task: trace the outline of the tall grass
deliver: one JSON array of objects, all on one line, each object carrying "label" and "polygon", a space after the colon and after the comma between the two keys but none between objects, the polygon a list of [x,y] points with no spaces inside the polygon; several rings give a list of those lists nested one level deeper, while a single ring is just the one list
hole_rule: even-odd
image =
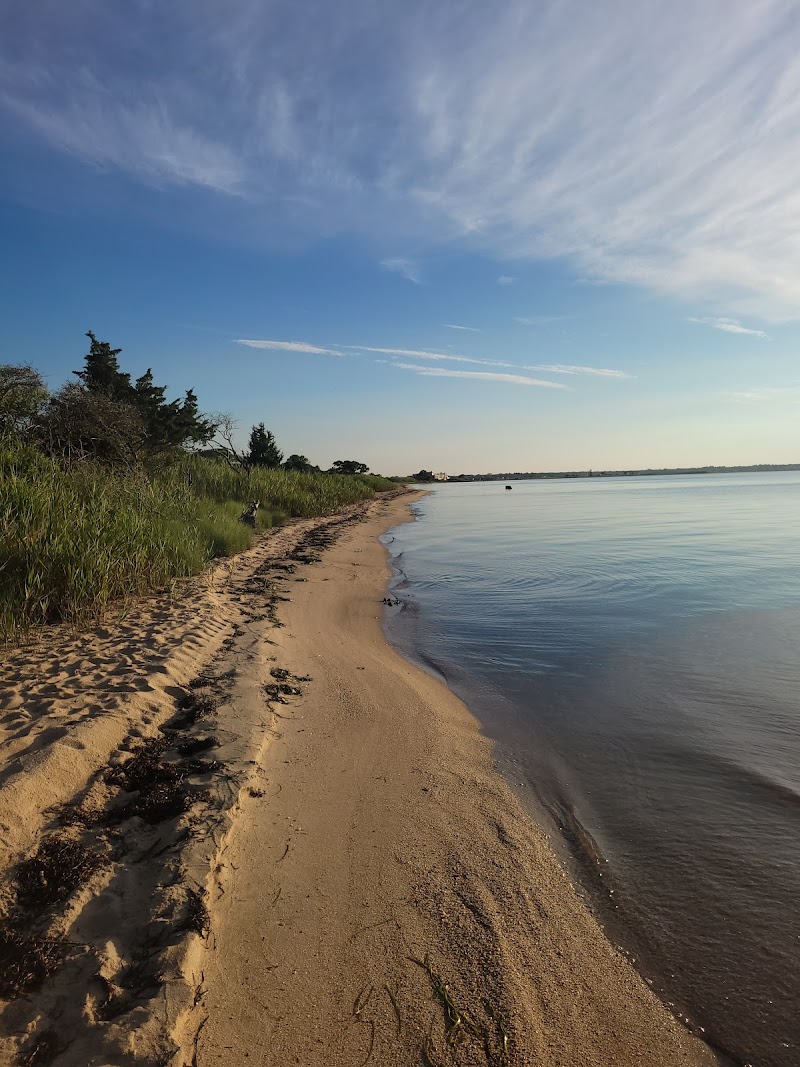
[{"label": "tall grass", "polygon": [[0,636],[7,639],[31,627],[54,621],[81,622],[100,617],[110,602],[166,586],[171,580],[200,572],[212,559],[244,550],[251,542],[253,532],[238,519],[249,500],[260,498],[259,524],[262,528],[283,523],[288,517],[322,515],[364,498],[391,484],[381,479],[262,470],[242,475],[220,461],[193,457],[151,477],[143,472],[118,472],[86,462],[68,468],[17,442],[0,442]]}]

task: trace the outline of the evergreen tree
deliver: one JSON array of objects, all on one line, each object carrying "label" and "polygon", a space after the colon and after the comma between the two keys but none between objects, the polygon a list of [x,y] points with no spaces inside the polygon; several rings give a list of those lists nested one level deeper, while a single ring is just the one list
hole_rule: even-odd
[{"label": "evergreen tree", "polygon": [[130,401],[133,390],[129,374],[121,372],[119,368],[118,357],[123,349],[111,349],[109,342],[99,342],[90,330],[86,335],[90,340],[90,350],[85,357],[85,365],[83,370],[74,372],[89,392],[102,394],[116,401]]},{"label": "evergreen tree", "polygon": [[[183,400],[166,401],[166,386],[155,386],[151,367],[132,386],[130,375],[120,370],[118,359],[121,349],[112,349],[108,342],[99,342],[89,330],[90,349],[85,358],[84,369],[74,372],[81,381],[85,392],[131,409],[142,430],[141,454],[153,456],[168,453],[191,444],[206,444],[214,435],[216,423],[200,415],[196,395],[191,389],[187,391]],[[75,398],[70,398],[71,409],[77,410]],[[119,417],[123,422],[127,416],[121,411]],[[82,443],[87,439],[83,432],[81,438]]]},{"label": "evergreen tree", "polygon": [[253,426],[250,435],[247,462],[251,466],[260,466],[270,468],[277,468],[282,464],[283,454],[278,448],[273,433],[265,429],[265,424],[262,422]]},{"label": "evergreen tree", "polygon": [[181,436],[181,443],[206,444],[212,439],[217,429],[217,423],[210,419],[206,418],[200,414],[197,397],[193,389],[187,389],[176,420]]}]

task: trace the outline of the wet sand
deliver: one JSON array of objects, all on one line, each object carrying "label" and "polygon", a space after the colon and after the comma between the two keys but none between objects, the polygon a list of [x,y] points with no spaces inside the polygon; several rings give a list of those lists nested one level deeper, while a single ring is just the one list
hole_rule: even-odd
[{"label": "wet sand", "polygon": [[[714,1055],[679,1025],[601,931],[561,869],[541,829],[527,816],[493,763],[491,746],[468,710],[445,686],[404,660],[384,640],[381,623],[389,565],[378,535],[408,516],[408,495],[355,507],[341,518],[303,521],[264,538],[248,552],[166,597],[154,598],[83,636],[51,633],[34,646],[6,654],[1,671],[5,769],[0,781],[1,935],[21,931],[56,954],[36,983],[26,978],[0,1007],[0,1065],[43,1061],[61,1067],[95,1065],[388,1064],[711,1065]],[[45,905],[24,894],[20,863],[54,840],[77,846],[93,861],[78,883]],[[157,811],[155,783],[173,783],[177,807]]]}]

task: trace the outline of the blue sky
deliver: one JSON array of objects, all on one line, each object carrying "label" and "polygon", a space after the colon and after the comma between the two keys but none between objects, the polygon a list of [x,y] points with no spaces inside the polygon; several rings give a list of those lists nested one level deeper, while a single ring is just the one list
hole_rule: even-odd
[{"label": "blue sky", "polygon": [[87,328],[124,349],[123,366],[137,375],[149,366],[177,392],[192,385],[206,410],[232,412],[245,434],[253,421],[265,420],[287,452],[302,452],[320,464],[354,457],[383,472],[544,470],[798,461],[800,267],[800,7],[782,0],[550,1],[342,0],[339,4],[259,0],[78,0],[71,4],[6,0],[0,12],[0,294],[0,361],[35,363],[55,389],[82,361]]}]

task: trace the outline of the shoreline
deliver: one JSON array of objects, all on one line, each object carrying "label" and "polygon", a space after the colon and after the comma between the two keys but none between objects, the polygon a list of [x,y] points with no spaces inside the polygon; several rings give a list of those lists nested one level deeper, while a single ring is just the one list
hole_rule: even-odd
[{"label": "shoreline", "polygon": [[352,529],[308,572],[308,581],[284,608],[276,658],[296,675],[314,675],[306,694],[280,724],[280,734],[263,755],[268,805],[258,798],[235,826],[215,914],[216,947],[205,963],[204,1024],[195,1048],[198,1067],[261,1053],[263,1063],[415,1063],[495,1063],[707,1065],[719,1062],[710,1050],[680,1025],[605,936],[566,876],[546,840],[493,763],[492,747],[472,713],[445,685],[407,660],[385,640],[382,599],[390,580],[389,553],[377,537],[409,517],[409,498],[400,498]]},{"label": "shoreline", "polygon": [[[18,651],[2,668],[9,688],[0,740],[13,760],[0,781],[4,930],[20,905],[17,862],[50,837],[67,838],[98,862],[60,902],[16,915],[49,944],[67,946],[41,985],[2,1005],[1,1066],[33,1051],[57,1067],[116,1062],[206,1067],[221,1063],[511,1064],[709,1066],[719,1060],[678,1023],[603,933],[562,869],[540,827],[528,815],[493,761],[491,744],[462,700],[390,646],[381,626],[390,555],[378,536],[411,517],[406,492],[276,530],[207,582],[195,579],[175,601],[149,602],[114,625]],[[179,782],[179,810],[142,819],[144,788],[125,768],[146,751],[149,772]]]}]

